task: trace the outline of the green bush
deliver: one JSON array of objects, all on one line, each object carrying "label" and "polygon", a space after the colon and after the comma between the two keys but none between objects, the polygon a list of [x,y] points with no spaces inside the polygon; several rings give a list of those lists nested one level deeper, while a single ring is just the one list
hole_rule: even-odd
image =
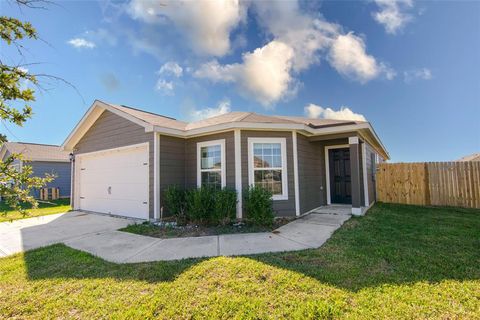
[{"label": "green bush", "polygon": [[173,215],[176,219],[178,224],[182,225],[186,223],[186,194],[185,190],[181,189],[174,185],[166,188],[165,193],[164,191],[165,203],[166,207],[169,213]]},{"label": "green bush", "polygon": [[255,225],[270,226],[273,224],[274,217],[272,197],[272,193],[268,190],[257,186],[253,186],[244,192],[244,208],[246,212],[246,217],[249,222]]},{"label": "green bush", "polygon": [[186,198],[187,216],[189,220],[201,224],[209,224],[210,217],[215,207],[214,196],[215,189],[207,187],[203,187],[187,191]]},{"label": "green bush", "polygon": [[224,189],[215,191],[215,206],[212,218],[210,223],[225,225],[231,222],[236,218],[236,214],[237,194],[235,190],[224,188]]},{"label": "green bush", "polygon": [[188,219],[193,222],[206,225],[225,225],[235,219],[236,198],[236,194],[235,190],[225,189],[220,190],[209,187],[203,187],[191,190],[187,192],[186,201],[186,210]]}]

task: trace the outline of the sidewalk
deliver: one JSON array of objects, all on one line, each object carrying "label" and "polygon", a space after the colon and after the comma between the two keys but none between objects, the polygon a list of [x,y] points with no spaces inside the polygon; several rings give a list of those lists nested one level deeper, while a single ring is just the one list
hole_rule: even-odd
[{"label": "sidewalk", "polygon": [[46,219],[34,218],[25,220],[39,219],[38,220],[7,223],[0,223],[0,255],[7,255],[59,242],[63,243],[75,249],[82,250],[112,262],[119,263],[129,263],[204,257],[240,255],[300,250],[319,247],[328,240],[335,230],[339,228],[351,216],[343,213],[313,213],[289,223],[270,233],[233,234],[214,236],[161,239],[118,231],[118,229],[132,222],[127,219],[75,212],[70,212]]}]

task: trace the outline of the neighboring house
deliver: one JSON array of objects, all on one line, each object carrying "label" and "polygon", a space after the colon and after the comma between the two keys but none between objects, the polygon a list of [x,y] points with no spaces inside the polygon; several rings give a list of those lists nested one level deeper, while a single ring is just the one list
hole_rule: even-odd
[{"label": "neighboring house", "polygon": [[[11,154],[23,154],[23,160],[15,160],[13,164],[20,171],[24,164],[32,167],[33,175],[43,177],[47,173],[56,175],[55,180],[45,186],[59,188],[60,197],[70,197],[71,187],[71,165],[68,152],[62,150],[61,146],[19,142],[5,142],[0,149],[0,158],[2,161]],[[40,194],[40,190],[33,190],[34,197],[39,198]]]},{"label": "neighboring house", "polygon": [[158,219],[164,204],[164,190],[171,185],[192,188],[205,184],[236,189],[238,196],[237,217],[242,218],[242,191],[254,183],[273,190],[273,205],[277,216],[298,216],[320,206],[332,203],[352,204],[352,214],[362,214],[375,200],[375,163],[388,159],[389,155],[371,126],[368,122],[313,119],[297,117],[267,116],[249,112],[234,112],[195,122],[190,123],[124,106],[109,104],[96,100],[62,145],[64,150],[74,153],[74,176],[73,207],[77,209],[148,219]]},{"label": "neighboring house", "polygon": [[466,156],[463,157],[455,161],[465,162],[470,161],[480,161],[480,153],[476,153]]}]

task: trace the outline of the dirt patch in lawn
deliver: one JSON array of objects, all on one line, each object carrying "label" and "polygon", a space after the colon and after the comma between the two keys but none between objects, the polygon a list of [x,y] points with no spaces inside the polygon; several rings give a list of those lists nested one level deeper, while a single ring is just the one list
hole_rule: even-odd
[{"label": "dirt patch in lawn", "polygon": [[258,226],[246,223],[238,223],[221,226],[206,226],[193,224],[189,224],[184,226],[178,226],[173,223],[156,224],[150,222],[146,222],[139,224],[133,224],[118,230],[126,232],[159,238],[197,237],[204,236],[208,236],[226,234],[247,233],[270,232],[292,221],[292,219],[282,218],[275,220],[272,226]]}]

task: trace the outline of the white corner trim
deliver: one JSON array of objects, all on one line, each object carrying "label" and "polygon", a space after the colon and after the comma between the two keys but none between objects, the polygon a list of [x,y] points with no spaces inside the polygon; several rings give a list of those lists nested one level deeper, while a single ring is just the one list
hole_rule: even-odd
[{"label": "white corner trim", "polygon": [[359,144],[359,138],[357,137],[349,137],[348,140],[349,144]]},{"label": "white corner trim", "polygon": [[153,158],[154,164],[154,219],[159,221],[160,217],[160,162],[160,134],[154,131],[154,160]]},{"label": "white corner trim", "polygon": [[364,196],[365,206],[369,206],[368,182],[367,171],[366,152],[366,144],[365,142],[361,145],[362,147],[362,158],[363,176],[363,180]]},{"label": "white corner trim", "polygon": [[325,156],[325,172],[326,180],[327,200],[327,205],[331,205],[331,201],[330,180],[329,159],[329,150],[332,149],[349,148],[349,144],[342,144],[344,145],[339,145],[325,146],[325,152],[324,150]]},{"label": "white corner trim", "polygon": [[253,153],[253,147],[254,143],[281,143],[282,173],[282,195],[273,195],[272,200],[288,200],[288,180],[287,167],[286,142],[286,138],[278,138],[266,137],[264,138],[256,137],[254,138],[248,138],[248,176],[249,180],[248,182],[249,186],[254,186],[254,169],[253,165],[254,161]]},{"label": "white corner trim", "polygon": [[362,208],[360,208],[352,207],[352,215],[359,216],[363,215],[363,213]]},{"label": "white corner trim", "polygon": [[293,156],[294,180],[295,202],[295,206],[296,216],[300,216],[300,207],[299,190],[299,186],[298,165],[298,159],[297,138],[297,133],[296,131],[292,131]]},{"label": "white corner trim", "polygon": [[241,153],[241,131],[238,129],[234,129],[234,141],[235,163],[235,186],[237,194],[237,200],[236,215],[237,219],[241,219],[243,217],[243,213],[242,208],[243,210],[242,179]]},{"label": "white corner trim", "polygon": [[[221,186],[223,189],[226,185],[226,166],[225,143],[225,139],[221,139],[217,140],[203,141],[197,143],[197,187],[201,187],[201,148],[204,147],[211,146],[220,145],[221,151]],[[216,170],[211,170],[214,171]]]}]

